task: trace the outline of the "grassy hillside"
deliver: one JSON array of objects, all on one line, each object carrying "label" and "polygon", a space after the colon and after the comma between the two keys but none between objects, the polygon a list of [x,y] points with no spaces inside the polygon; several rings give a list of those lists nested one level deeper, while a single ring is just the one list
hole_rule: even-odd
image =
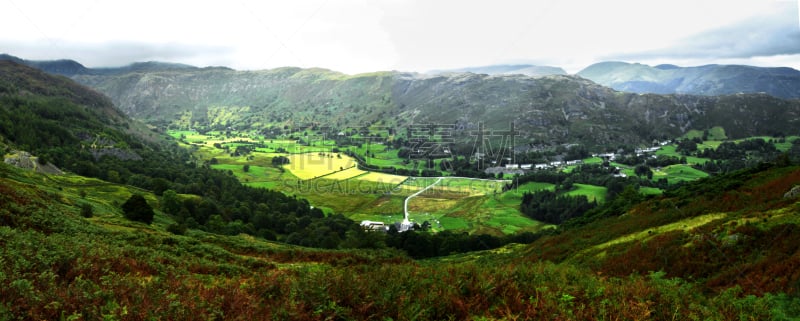
[{"label": "grassy hillside", "polygon": [[760,295],[769,292],[800,293],[800,274],[793,272],[800,254],[796,232],[800,210],[800,198],[783,196],[800,182],[800,167],[760,168],[740,171],[732,174],[702,179],[635,206],[623,216],[601,220],[578,228],[567,229],[557,236],[542,238],[530,247],[529,252],[531,260],[550,260],[587,266],[606,275],[624,276],[649,271],[662,271],[666,276],[693,280],[710,289],[721,289],[739,286],[744,293]]},{"label": "grassy hillside", "polygon": [[[121,113],[105,99],[93,99],[102,96],[63,77],[52,76],[35,69],[9,62],[0,63],[3,79],[12,79],[0,94],[0,141],[6,142],[2,154],[12,151],[29,151],[40,166],[52,163],[68,172],[120,184],[130,185],[161,197],[173,195],[165,210],[175,221],[175,230],[191,228],[222,234],[235,235],[241,233],[296,244],[321,247],[339,247],[347,237],[347,231],[360,232],[356,223],[340,215],[326,215],[319,209],[312,208],[306,200],[271,190],[251,188],[240,184],[236,177],[225,172],[212,169],[210,165],[201,163],[187,151],[150,130],[141,131],[139,124]],[[103,105],[90,105],[96,101],[102,101]],[[175,194],[183,194],[192,196],[179,198]]]},{"label": "grassy hillside", "polygon": [[[716,320],[769,319],[782,320],[797,316],[796,277],[790,268],[797,257],[793,218],[797,200],[776,200],[777,193],[792,185],[781,178],[797,176],[798,168],[777,169],[745,176],[740,187],[696,194],[693,189],[707,187],[703,184],[639,206],[626,216],[543,238],[529,246],[510,246],[496,250],[413,262],[400,253],[384,250],[315,250],[267,242],[244,235],[222,236],[191,230],[185,235],[173,235],[164,230],[172,219],[158,211],[153,226],[125,220],[115,205],[131,193],[142,193],[128,187],[70,176],[55,178],[0,165],[0,262],[0,314],[5,320],[40,319],[115,319],[119,320],[164,319],[304,320],[385,318],[396,320],[431,319],[505,320],[510,319],[712,319]],[[703,206],[714,206],[716,197],[754,197],[742,207],[700,209],[694,203],[696,197],[709,199]],[[92,206],[94,214],[90,219],[80,216],[79,203]],[[153,206],[157,203],[151,194],[143,193]],[[688,260],[677,255],[683,251],[693,256]],[[675,203],[684,214],[675,217]],[[643,209],[657,209],[651,214],[642,213]],[[766,212],[750,213],[755,207]]]},{"label": "grassy hillside", "polygon": [[350,76],[319,69],[282,68],[262,71],[237,71],[219,68],[197,69],[191,68],[106,75],[78,75],[73,78],[106,94],[127,114],[164,128],[210,130],[232,128],[279,135],[308,132],[334,137],[338,133],[369,126],[375,130],[402,136],[414,125],[441,124],[451,126],[454,141],[472,147],[480,124],[495,132],[488,137],[498,143],[502,137],[496,137],[514,121],[520,133],[516,140],[518,146],[540,145],[579,144],[591,147],[637,146],[684,135],[691,130],[701,130],[721,126],[734,138],[761,135],[796,134],[800,117],[800,103],[757,94],[716,97],[676,95],[645,95],[621,93],[579,77],[560,75],[534,78],[520,75],[495,76],[460,73],[429,75],[389,72],[354,75]]}]

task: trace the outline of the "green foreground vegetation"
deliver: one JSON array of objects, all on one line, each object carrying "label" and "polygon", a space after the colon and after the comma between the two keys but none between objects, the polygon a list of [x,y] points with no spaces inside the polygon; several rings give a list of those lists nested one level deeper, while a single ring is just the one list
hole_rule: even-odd
[{"label": "green foreground vegetation", "polygon": [[[401,320],[426,319],[572,319],[595,320],[620,319],[687,319],[720,320],[759,319],[786,320],[798,316],[800,277],[792,267],[798,262],[796,223],[800,202],[782,196],[800,177],[800,168],[794,167],[753,171],[688,185],[662,198],[633,207],[629,216],[600,221],[540,238],[530,245],[510,245],[499,249],[420,261],[409,260],[403,253],[390,250],[316,250],[265,241],[245,235],[225,236],[193,230],[181,236],[166,231],[173,220],[157,209],[153,225],[125,220],[118,205],[131,195],[141,194],[158,209],[159,201],[150,193],[128,187],[70,176],[57,178],[0,165],[0,219],[1,223],[0,310],[5,319],[213,319],[260,320],[386,319]],[[89,204],[93,214],[88,218],[81,216],[81,204]],[[740,253],[748,259],[732,261],[731,253]],[[550,189],[544,184],[528,184],[528,188]],[[671,264],[651,264],[665,260]]]}]

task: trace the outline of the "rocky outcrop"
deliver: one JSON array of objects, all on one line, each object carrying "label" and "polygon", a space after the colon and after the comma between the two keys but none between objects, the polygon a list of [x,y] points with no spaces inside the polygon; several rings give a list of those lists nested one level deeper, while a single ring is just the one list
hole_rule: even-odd
[{"label": "rocky outcrop", "polygon": [[41,164],[38,157],[36,157],[25,151],[20,151],[4,157],[4,163],[20,168],[29,170],[33,170],[40,173],[51,174],[63,174],[63,171],[51,163]]},{"label": "rocky outcrop", "polygon": [[120,160],[131,160],[138,161],[142,160],[142,157],[136,153],[132,151],[118,148],[99,148],[95,149],[91,149],[90,151],[94,158],[98,160],[103,157],[106,156],[114,157]]},{"label": "rocky outcrop", "polygon": [[792,199],[800,197],[800,185],[796,185],[798,186],[795,186],[789,191],[784,194],[784,198],[788,199]]}]

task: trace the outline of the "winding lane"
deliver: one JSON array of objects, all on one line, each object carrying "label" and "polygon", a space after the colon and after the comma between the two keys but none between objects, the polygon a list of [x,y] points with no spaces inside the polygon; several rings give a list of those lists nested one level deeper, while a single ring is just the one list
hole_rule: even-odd
[{"label": "winding lane", "polygon": [[435,182],[421,190],[411,195],[405,199],[404,206],[404,222],[408,222],[408,218],[409,214],[408,210],[408,206],[410,199],[417,196],[422,193],[431,188],[442,181],[444,177],[439,177]]}]

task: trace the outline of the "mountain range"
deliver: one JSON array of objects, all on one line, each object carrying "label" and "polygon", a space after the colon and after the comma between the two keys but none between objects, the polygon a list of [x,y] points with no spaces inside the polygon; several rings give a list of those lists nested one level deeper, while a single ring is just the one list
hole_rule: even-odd
[{"label": "mountain range", "polygon": [[[532,77],[519,74],[476,74],[472,72],[431,74],[388,72],[348,75],[324,69],[281,68],[257,71],[240,71],[219,67],[199,68],[185,65],[150,62],[135,64],[120,68],[91,69],[71,68],[81,72],[65,75],[108,96],[118,108],[130,116],[164,128],[223,129],[228,127],[260,131],[270,128],[300,128],[322,126],[334,131],[367,124],[401,129],[411,124],[452,124],[457,139],[468,140],[481,124],[494,130],[505,130],[513,120],[521,133],[516,142],[521,146],[572,144],[577,143],[592,147],[648,144],[653,141],[678,137],[690,130],[703,130],[720,125],[734,138],[761,135],[796,134],[800,117],[800,101],[783,99],[762,93],[734,94],[730,95],[644,94],[621,92],[589,80],[596,75],[606,81],[618,79],[601,73],[605,65],[612,75],[628,68],[651,69],[678,74],[682,68],[667,66],[651,67],[614,63],[595,65],[576,75],[553,75]],[[62,61],[46,63],[26,63],[54,73],[75,62]],[[719,66],[707,68],[741,70],[766,73],[769,69],[753,67]],[[733,88],[738,82],[724,82],[723,88]],[[520,70],[509,67],[492,69],[496,71]],[[773,88],[786,87],[784,82],[775,82]],[[791,68],[777,70],[791,74]]]},{"label": "mountain range", "polygon": [[[644,64],[613,61],[595,63],[581,70],[576,75],[619,91],[637,93],[674,94],[704,95],[708,96],[744,93],[763,93],[780,98],[791,99],[800,98],[800,71],[786,67],[759,67],[743,65],[723,65],[713,64],[700,66],[684,67],[668,64],[649,66]],[[118,75],[134,72],[152,72],[170,70],[199,70],[204,69],[185,64],[150,61],[133,63],[129,65],[120,67],[88,68],[76,61],[66,59],[46,61],[27,60],[6,54],[0,54],[0,60],[10,60],[37,68],[50,73],[73,77],[79,75]],[[560,67],[525,64],[500,64],[483,66],[451,69],[433,70],[427,73],[434,75],[457,73],[468,73],[494,75],[521,75],[536,77],[569,74]],[[222,67],[207,67],[206,69],[229,69]]]},{"label": "mountain range", "polygon": [[692,67],[680,67],[673,65],[659,65],[653,67],[637,63],[613,62],[602,62],[589,66],[576,74],[580,76],[621,91],[640,93],[670,94],[674,93],[704,95],[721,95],[743,93],[763,93],[782,98],[800,98],[800,71],[790,68],[769,68],[740,65],[708,65]]},{"label": "mountain range", "polygon": [[137,62],[126,66],[120,67],[89,68],[76,61],[68,59],[50,60],[41,61],[33,60],[28,60],[6,54],[0,54],[0,60],[7,60],[39,69],[48,73],[71,77],[79,75],[116,75],[134,72],[145,72],[165,70],[196,69],[200,68],[184,64],[151,61],[147,62]]}]

